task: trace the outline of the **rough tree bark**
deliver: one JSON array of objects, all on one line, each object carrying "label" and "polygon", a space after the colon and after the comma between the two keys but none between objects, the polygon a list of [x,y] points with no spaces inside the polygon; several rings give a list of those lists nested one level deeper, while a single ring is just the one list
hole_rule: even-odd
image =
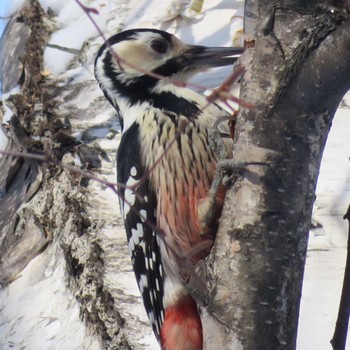
[{"label": "rough tree bark", "polygon": [[243,77],[241,87],[241,98],[252,103],[255,107],[249,110],[240,108],[236,129],[234,160],[266,162],[266,166],[248,166],[227,193],[220,229],[207,270],[209,281],[209,295],[203,296],[214,319],[207,322],[208,328],[207,335],[213,327],[220,335],[223,348],[251,350],[295,349],[303,273],[312,206],[315,198],[315,189],[322,153],[335,111],[343,95],[350,88],[350,21],[347,14],[335,8],[333,12],[326,1],[289,2],[285,1],[246,1],[245,20],[247,33],[254,41],[242,60],[247,70]]}]

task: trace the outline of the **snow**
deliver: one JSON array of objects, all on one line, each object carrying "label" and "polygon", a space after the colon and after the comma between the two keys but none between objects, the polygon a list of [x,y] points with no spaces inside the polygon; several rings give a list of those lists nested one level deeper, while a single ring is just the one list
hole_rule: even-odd
[{"label": "snow", "polygon": [[[324,226],[312,231],[308,250],[299,326],[297,350],[326,350],[331,349],[329,342],[333,333],[339,300],[346,252],[347,224],[341,217],[345,212],[350,200],[350,171],[349,154],[350,140],[348,134],[350,127],[349,108],[340,108],[334,121],[324,154],[317,190],[317,199],[315,205],[315,219]],[[18,279],[0,294],[0,311],[3,317],[0,322],[0,349],[8,349],[11,343],[15,349],[17,342],[25,340],[27,349],[99,349],[99,345],[92,343],[81,346],[84,336],[81,332],[78,309],[75,303],[69,303],[70,296],[65,294],[63,265],[59,267],[59,275],[53,275],[51,267],[53,263],[60,264],[63,260],[57,251],[52,251],[52,260],[43,263],[44,256],[40,255],[29,264]],[[211,46],[222,46],[241,43],[242,38],[240,29],[242,21],[239,17],[242,13],[243,1],[221,0],[206,0],[201,15],[186,12],[186,18],[177,18],[170,22],[160,23],[165,18],[172,18],[180,12],[179,8],[189,1],[149,0],[133,2],[133,7],[125,0],[117,0],[112,3],[100,0],[85,0],[84,4],[99,9],[100,15],[95,17],[105,34],[109,36],[117,32],[120,28],[147,27],[154,27],[170,31],[186,42]],[[102,40],[96,37],[98,32],[73,0],[39,0],[45,9],[51,8],[55,14],[56,29],[48,43],[78,50],[84,49],[84,43],[89,41],[92,46],[88,52],[95,54]],[[45,68],[54,76],[74,77],[72,82],[85,82],[92,79],[92,55],[87,61],[88,66],[70,67],[78,55],[47,47],[45,51]],[[227,68],[214,73],[202,75],[195,81],[206,86],[214,86],[227,75]],[[123,279],[122,274],[117,273],[121,288],[127,289],[130,294],[137,295],[136,285],[131,272],[127,279]],[[102,95],[97,88],[89,92],[89,96],[77,99],[76,103],[87,107],[87,102]],[[92,120],[82,122],[82,131],[84,126],[100,122],[104,123],[111,117],[102,112]],[[157,349],[153,336],[146,335],[142,342],[149,345],[149,349]],[[22,4],[23,0],[10,1],[7,11],[11,13]],[[64,334],[76,330],[76,337],[72,343],[65,343]],[[19,309],[23,318],[15,324],[11,323],[11,319]],[[100,144],[109,148],[112,141],[102,139]],[[6,142],[0,133],[0,148],[4,148]],[[43,293],[37,293],[42,289],[47,290],[46,300],[42,300]],[[105,136],[99,128],[95,130],[96,136]],[[107,267],[112,271],[115,267],[111,261]],[[45,276],[39,281],[33,280],[34,276]],[[233,9],[233,4],[241,5],[239,10]],[[51,303],[54,294],[59,302]],[[143,312],[139,305],[134,312]],[[45,337],[40,335],[45,325]],[[111,281],[111,285],[117,282]]]},{"label": "snow", "polygon": [[[67,0],[39,0],[40,3],[43,9],[46,11],[47,11],[49,7],[55,14],[58,14],[64,7],[70,3],[72,3],[76,4],[75,1]],[[79,11],[76,12],[79,13]]]},{"label": "snow", "polygon": [[[133,11],[125,22],[126,28],[145,27],[150,28],[152,27],[168,31],[174,34],[183,41],[194,44],[210,46],[230,46],[236,33],[230,30],[230,21],[237,15],[241,15],[244,1],[235,1],[242,4],[238,9],[233,8],[231,0],[208,0],[204,1],[203,12],[201,16],[201,20],[185,18],[178,18],[174,21],[166,23],[162,23],[156,18],[168,18],[168,13],[169,3],[176,3],[179,1],[169,1],[165,2],[161,0],[148,1],[147,6],[145,6],[145,3]],[[243,22],[236,18],[232,24],[236,26],[237,30],[241,30]]]},{"label": "snow", "polygon": [[[101,348],[92,337],[85,338],[86,329],[81,326],[80,314],[79,308],[72,295],[69,295],[65,284],[65,260],[57,244],[49,246],[49,254],[42,254],[30,262],[21,277],[10,284],[0,296],[0,311],[1,315],[0,326],[0,349],[20,349],[24,345],[26,349],[45,350],[55,350],[68,349],[72,350],[97,349]],[[75,337],[66,337],[66,333],[74,332]],[[44,289],[47,293],[40,293]]]},{"label": "snow", "polygon": [[25,0],[12,0],[8,1],[3,1],[5,2],[1,5],[4,9],[5,10],[2,14],[2,16],[6,17],[10,16],[22,6]]},{"label": "snow", "polygon": [[[333,123],[331,131],[328,138],[328,143],[323,156],[323,161],[321,167],[321,174],[318,179],[316,204],[317,208],[317,212],[320,216],[324,212],[334,215],[344,215],[349,204],[350,192],[350,163],[349,159],[350,155],[349,148],[349,122],[350,108],[340,108]],[[348,94],[345,100],[349,98],[350,94]],[[335,176],[335,171],[338,174]]]},{"label": "snow", "polygon": [[[71,53],[51,47],[47,47],[44,52],[44,59],[45,67],[51,74],[58,75],[66,70],[73,59],[82,48],[84,43],[88,40],[97,36],[98,32],[90,20],[75,1],[49,1],[43,0],[44,8],[54,6],[53,9],[57,16],[55,19],[59,29],[53,33],[49,41],[49,45],[57,45],[65,48],[77,50],[77,53]],[[99,15],[92,14],[92,16],[102,31],[104,32],[106,20],[110,10],[109,6],[102,1],[94,1],[84,2],[87,6],[95,8],[99,11]]]},{"label": "snow", "polygon": [[[350,127],[349,108],[340,108],[335,117],[327,142],[323,157],[316,193],[317,198],[315,204],[314,218],[324,227],[312,230],[309,242],[301,304],[297,350],[330,350],[331,346],[329,342],[333,335],[338,309],[341,291],[346,255],[346,247],[348,227],[347,222],[342,217],[345,213],[350,202],[350,166],[349,157],[350,141],[348,131]],[[349,340],[346,349],[350,349]]]}]

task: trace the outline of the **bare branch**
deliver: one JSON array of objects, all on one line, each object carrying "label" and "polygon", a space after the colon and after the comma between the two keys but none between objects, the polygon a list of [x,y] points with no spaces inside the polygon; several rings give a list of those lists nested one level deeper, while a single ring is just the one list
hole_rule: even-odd
[{"label": "bare branch", "polygon": [[129,206],[133,210],[135,214],[141,218],[146,224],[158,233],[162,233],[162,231],[155,225],[151,222],[129,203],[125,198],[119,191],[118,188],[125,188],[135,190],[138,186],[129,186],[122,184],[111,182],[97,177],[91,173],[82,170],[74,166],[58,161],[53,158],[51,154],[51,150],[45,145],[45,155],[23,152],[14,152],[10,151],[0,150],[0,155],[22,158],[26,159],[35,160],[48,163],[60,168],[67,170],[71,173],[79,175],[82,177],[88,178],[101,184],[109,188]]},{"label": "bare branch", "polygon": [[347,256],[345,268],[343,284],[341,298],[339,305],[338,315],[337,318],[336,325],[332,339],[330,342],[334,350],[345,350],[348,331],[349,320],[350,312],[350,204],[346,213],[343,218],[344,219],[348,220],[348,235]]}]

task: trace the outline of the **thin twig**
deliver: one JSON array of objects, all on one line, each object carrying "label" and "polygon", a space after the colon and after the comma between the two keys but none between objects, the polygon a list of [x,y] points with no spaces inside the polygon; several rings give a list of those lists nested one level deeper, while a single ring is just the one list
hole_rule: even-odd
[{"label": "thin twig", "polygon": [[51,150],[49,149],[48,145],[44,145],[45,151],[43,155],[39,154],[23,152],[16,152],[10,151],[0,150],[0,155],[22,158],[31,160],[35,160],[47,163],[66,170],[73,174],[81,175],[79,176],[83,177],[88,178],[101,184],[112,190],[116,195],[122,199],[124,203],[128,205],[133,212],[153,230],[161,234],[163,231],[153,223],[151,222],[129,203],[121,193],[119,192],[118,187],[121,188],[134,190],[133,186],[129,186],[122,184],[111,182],[100,178],[88,172],[82,170],[76,167],[56,160],[52,158],[51,154]]},{"label": "thin twig", "polygon": [[346,213],[343,218],[344,219],[348,220],[348,234],[347,255],[344,276],[342,291],[339,307],[335,330],[333,336],[332,340],[330,342],[332,346],[333,350],[345,350],[348,330],[350,311],[350,204]]},{"label": "thin twig", "polygon": [[9,156],[16,157],[33,160],[37,160],[43,162],[49,163],[56,166],[67,170],[72,173],[75,173],[82,176],[96,181],[108,187],[119,187],[126,188],[129,187],[122,184],[107,181],[99,178],[90,173],[77,168],[77,167],[58,161],[52,158],[49,151],[45,150],[45,154],[41,154],[22,152],[14,152],[10,151],[0,150],[0,154]]}]

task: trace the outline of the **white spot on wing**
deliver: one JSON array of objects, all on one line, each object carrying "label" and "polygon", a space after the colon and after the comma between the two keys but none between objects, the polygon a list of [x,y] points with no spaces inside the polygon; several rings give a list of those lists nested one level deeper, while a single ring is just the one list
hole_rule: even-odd
[{"label": "white spot on wing", "polygon": [[128,188],[134,186],[138,181],[139,180],[135,180],[133,177],[129,177],[129,178],[126,184],[127,188],[125,190],[124,195],[125,201],[123,206],[124,216],[125,216],[129,213],[130,209],[130,206],[133,206],[136,198],[134,189]]},{"label": "white spot on wing", "polygon": [[142,240],[140,244],[140,241],[141,239],[144,235],[143,227],[141,223],[139,223],[136,225],[136,229],[134,228],[131,229],[131,236],[128,243],[129,249],[131,253],[134,251],[136,245],[137,245],[141,246],[144,251],[145,249],[145,244]]},{"label": "white spot on wing", "polygon": [[137,175],[137,170],[135,166],[131,168],[130,171],[130,175],[134,177]]},{"label": "white spot on wing", "polygon": [[129,250],[131,253],[134,251],[135,247],[134,239],[131,237],[129,240],[128,244]]},{"label": "white spot on wing", "polygon": [[126,188],[124,195],[125,200],[123,208],[124,213],[124,217],[128,214],[130,210],[130,206],[133,206],[135,202],[135,193],[133,190],[127,189]]},{"label": "white spot on wing", "polygon": [[148,314],[148,317],[151,323],[154,324],[155,324],[155,320],[154,315],[152,311],[151,310]]},{"label": "white spot on wing", "polygon": [[146,210],[142,209],[140,211],[141,219],[144,223],[147,219],[147,214]]},{"label": "white spot on wing", "polygon": [[148,288],[148,282],[147,278],[145,274],[141,274],[143,275],[140,275],[140,280],[139,278],[138,284],[141,294],[143,293],[145,288]]},{"label": "white spot on wing", "polygon": [[158,323],[155,323],[155,325],[158,335],[160,332],[160,331]]},{"label": "white spot on wing", "polygon": [[149,267],[152,271],[153,269],[153,260],[152,259],[148,259],[149,261]]},{"label": "white spot on wing", "polygon": [[133,239],[136,246],[137,245],[138,245],[140,241],[140,238],[142,238],[144,234],[143,228],[141,223],[138,223],[135,230],[134,227],[131,231],[132,235],[131,239]]},{"label": "white spot on wing", "polygon": [[124,203],[121,198],[117,198],[119,199],[119,205],[121,213],[121,215],[124,221],[126,218],[125,207]]},{"label": "white spot on wing", "polygon": [[143,241],[142,240],[139,244],[139,245],[143,250],[144,252],[146,250],[145,246],[145,242]]}]

